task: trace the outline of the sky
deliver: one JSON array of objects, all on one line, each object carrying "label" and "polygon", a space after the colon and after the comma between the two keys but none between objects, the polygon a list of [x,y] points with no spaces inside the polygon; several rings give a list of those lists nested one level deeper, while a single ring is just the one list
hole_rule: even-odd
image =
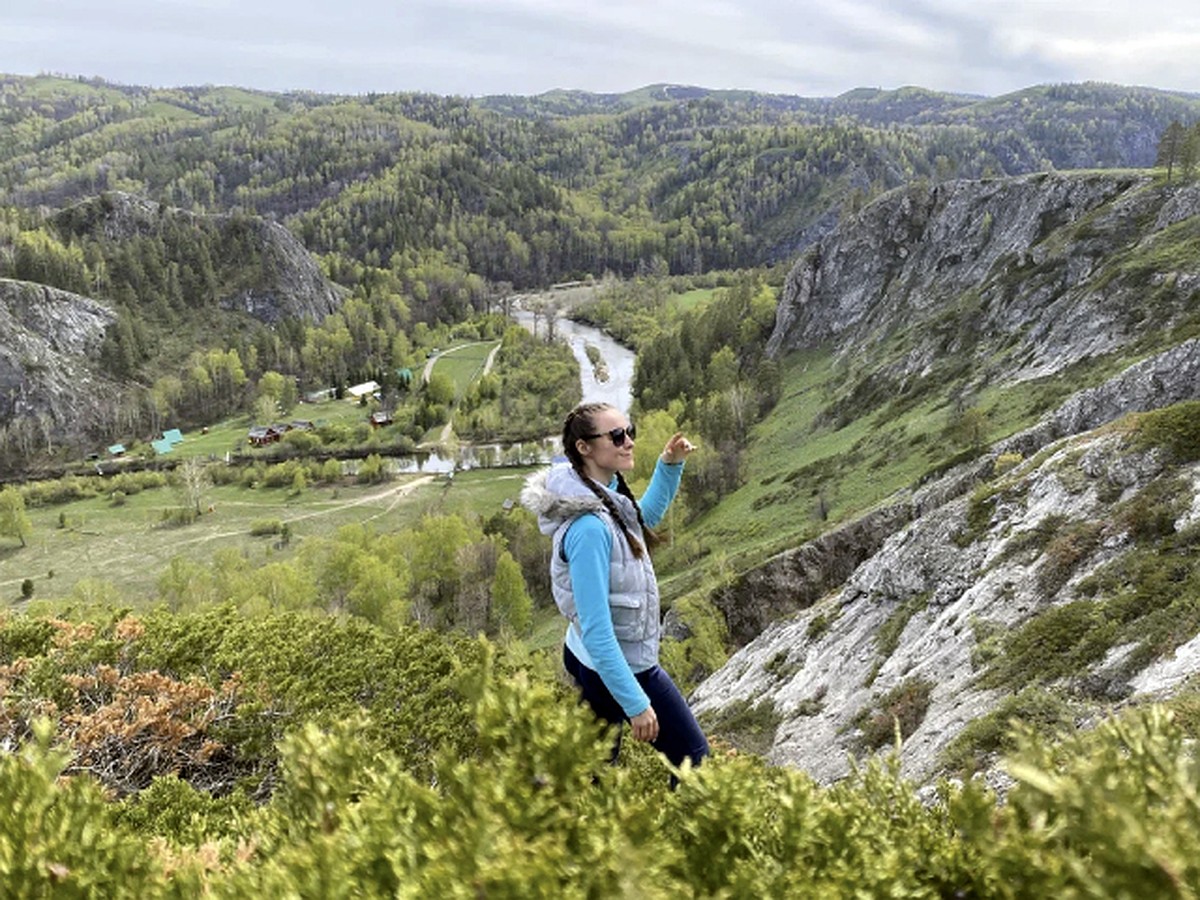
[{"label": "sky", "polygon": [[895,88],[911,84],[936,90],[995,96],[1037,84],[1094,80],[1200,93],[1200,2],[1167,0],[1151,4],[1114,0],[757,0],[0,0],[0,73],[24,75],[50,72],[146,86],[231,85],[273,91],[308,90],[336,94],[412,91],[465,95],[536,94],[556,88],[618,93],[658,82],[828,98],[857,87]]}]

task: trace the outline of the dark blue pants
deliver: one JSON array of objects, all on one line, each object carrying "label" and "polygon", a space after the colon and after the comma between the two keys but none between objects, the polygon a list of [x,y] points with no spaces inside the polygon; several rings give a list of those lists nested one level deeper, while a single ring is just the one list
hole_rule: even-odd
[{"label": "dark blue pants", "polygon": [[[687,758],[696,766],[710,753],[706,738],[681,693],[665,671],[658,665],[634,675],[649,698],[659,723],[659,735],[651,745],[677,767]],[[579,687],[583,700],[587,702],[598,718],[616,726],[618,730],[613,755],[614,762],[619,751],[622,723],[629,719],[602,681],[598,673],[582,664],[565,645],[563,651],[564,666]]]}]

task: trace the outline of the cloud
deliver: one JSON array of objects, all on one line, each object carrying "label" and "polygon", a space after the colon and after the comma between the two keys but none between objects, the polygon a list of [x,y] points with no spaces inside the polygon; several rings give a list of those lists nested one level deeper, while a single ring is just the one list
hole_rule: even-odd
[{"label": "cloud", "polygon": [[465,94],[536,93],[556,87],[619,92],[659,81],[810,95],[833,95],[857,86],[899,87],[910,83],[943,90],[996,94],[1047,81],[1104,80],[1200,91],[1200,11],[1177,0],[1156,4],[1149,15],[1145,4],[1033,0],[894,0],[735,0],[403,0],[107,0],[6,0],[0,10],[0,67],[19,74],[54,71],[150,85],[221,83],[275,90],[310,89],[336,93],[412,90]]}]

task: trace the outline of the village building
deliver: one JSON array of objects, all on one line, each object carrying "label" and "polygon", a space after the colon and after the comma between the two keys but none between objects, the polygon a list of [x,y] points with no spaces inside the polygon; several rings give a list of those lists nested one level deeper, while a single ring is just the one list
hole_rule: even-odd
[{"label": "village building", "polygon": [[380,390],[380,385],[373,380],[352,386],[346,389],[346,393],[349,398],[356,401],[365,396],[372,396]]},{"label": "village building", "polygon": [[268,426],[255,425],[250,428],[247,438],[250,444],[256,446],[263,446],[277,442],[292,428],[286,423],[276,423]]}]

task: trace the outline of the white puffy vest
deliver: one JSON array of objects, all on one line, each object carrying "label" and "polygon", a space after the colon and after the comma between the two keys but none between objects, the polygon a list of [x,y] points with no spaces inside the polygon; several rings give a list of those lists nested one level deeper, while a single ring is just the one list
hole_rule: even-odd
[{"label": "white puffy vest", "polygon": [[[629,544],[610,514],[597,499],[595,512],[608,527],[612,536],[609,584],[609,604],[616,638],[627,661],[636,672],[657,664],[661,631],[659,591],[649,552],[644,552],[641,560],[635,557]],[[560,522],[553,535],[553,551],[551,563],[552,594],[560,611],[578,628],[578,616],[568,566],[562,552],[562,542],[569,526],[577,519],[577,515]],[[606,491],[622,515],[630,533],[645,542],[632,502],[627,498],[612,491]]]}]

